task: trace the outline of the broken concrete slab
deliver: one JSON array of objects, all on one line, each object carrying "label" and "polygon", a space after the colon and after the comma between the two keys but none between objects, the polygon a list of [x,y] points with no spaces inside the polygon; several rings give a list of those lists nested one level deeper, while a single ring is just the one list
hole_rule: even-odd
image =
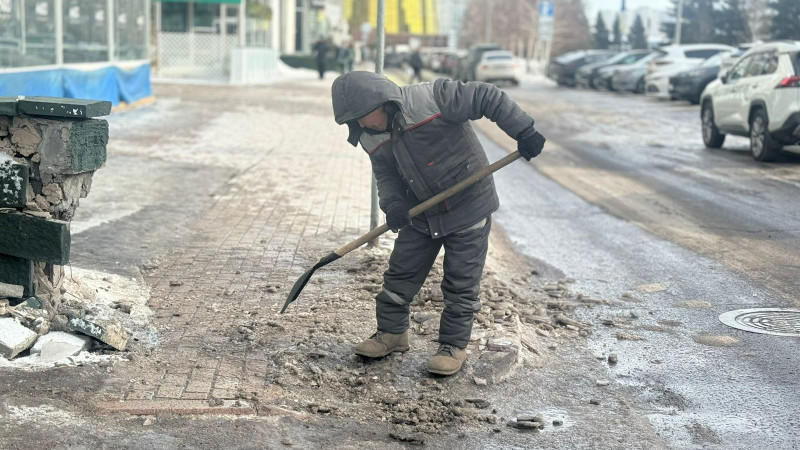
[{"label": "broken concrete slab", "polygon": [[127,345],[129,335],[118,320],[112,319],[82,318],[74,316],[68,316],[67,327],[72,331],[78,332],[94,338],[120,351],[124,351]]},{"label": "broken concrete slab", "polygon": [[11,298],[18,299],[23,297],[24,291],[24,287],[19,285],[8,284],[0,282],[0,298]]},{"label": "broken concrete slab", "polygon": [[517,365],[517,353],[508,351],[485,351],[474,365],[474,371],[473,375],[477,379],[485,380],[489,384],[496,384],[501,382],[513,375]]},{"label": "broken concrete slab", "polygon": [[0,318],[0,355],[10,360],[20,353],[28,349],[35,341],[37,337],[36,333],[20,324],[15,318]]},{"label": "broken concrete slab", "polygon": [[89,338],[73,334],[57,331],[51,331],[38,339],[31,349],[31,354],[39,354],[42,362],[55,362],[77,354],[89,348],[91,342]]},{"label": "broken concrete slab", "polygon": [[109,115],[111,111],[111,103],[107,101],[103,101],[84,99],[75,99],[56,97],[26,97],[17,100],[16,105],[17,112],[21,114],[82,119]]}]

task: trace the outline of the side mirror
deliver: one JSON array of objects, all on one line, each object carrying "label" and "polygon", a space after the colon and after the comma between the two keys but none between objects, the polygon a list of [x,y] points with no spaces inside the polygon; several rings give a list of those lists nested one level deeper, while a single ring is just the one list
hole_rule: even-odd
[{"label": "side mirror", "polygon": [[728,81],[728,75],[727,73],[720,75],[720,79],[723,84],[726,84]]}]

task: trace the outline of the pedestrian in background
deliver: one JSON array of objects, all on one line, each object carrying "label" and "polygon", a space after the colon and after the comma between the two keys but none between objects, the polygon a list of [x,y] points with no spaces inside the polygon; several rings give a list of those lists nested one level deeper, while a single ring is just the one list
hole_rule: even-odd
[{"label": "pedestrian in background", "polygon": [[377,182],[381,208],[385,214],[388,227],[398,233],[383,281],[383,288],[376,298],[377,332],[355,347],[355,354],[379,359],[395,351],[408,351],[409,305],[423,284],[441,248],[445,249],[442,288],[444,301],[439,330],[439,348],[428,364],[428,372],[443,375],[452,375],[460,370],[465,360],[475,312],[481,309],[479,297],[480,282],[487,252],[492,213],[500,206],[492,177],[487,177],[415,218],[409,217],[409,208],[454,185],[488,166],[488,160],[469,121],[487,117],[518,142],[518,150],[527,161],[541,153],[545,138],[534,129],[534,121],[513,101],[494,85],[477,82],[468,83],[439,79],[434,82],[400,87],[383,76],[371,72],[355,71],[338,77],[332,85],[332,100],[336,123],[349,126],[348,142],[355,146],[360,143],[369,156]]},{"label": "pedestrian in background", "polygon": [[326,57],[328,49],[328,45],[323,37],[320,37],[313,47],[313,50],[316,54],[316,59],[317,69],[319,73],[319,78],[323,80],[326,67]]},{"label": "pedestrian in background", "polygon": [[418,49],[415,49],[410,56],[409,63],[413,71],[413,74],[409,83],[409,84],[413,84],[415,80],[422,82],[421,72],[423,63]]},{"label": "pedestrian in background", "polygon": [[353,70],[353,43],[346,43],[340,50],[339,54],[338,61],[342,69],[342,73],[347,73]]}]

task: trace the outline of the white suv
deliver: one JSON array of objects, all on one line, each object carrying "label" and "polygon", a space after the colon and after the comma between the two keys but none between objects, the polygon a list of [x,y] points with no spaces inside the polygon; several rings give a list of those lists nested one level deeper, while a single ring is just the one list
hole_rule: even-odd
[{"label": "white suv", "polygon": [[645,95],[661,98],[670,98],[669,87],[669,78],[678,73],[692,68],[698,65],[708,58],[722,52],[733,52],[737,48],[719,44],[689,44],[685,45],[670,45],[658,49],[664,54],[657,57],[648,63],[645,81]]},{"label": "white suv", "polygon": [[703,141],[708,148],[721,148],[726,134],[749,136],[752,156],[759,161],[773,160],[778,156],[783,145],[790,145],[800,142],[800,42],[783,41],[764,44],[752,48],[742,55],[730,71],[708,85],[701,96],[701,116]]}]

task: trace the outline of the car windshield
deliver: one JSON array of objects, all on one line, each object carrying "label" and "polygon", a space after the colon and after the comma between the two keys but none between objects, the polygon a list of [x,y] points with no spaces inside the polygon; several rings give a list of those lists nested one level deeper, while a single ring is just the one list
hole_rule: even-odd
[{"label": "car windshield", "polygon": [[623,52],[613,56],[605,61],[603,62],[605,63],[612,64],[616,64],[621,63],[632,55],[626,52]]},{"label": "car windshield", "polygon": [[582,58],[585,56],[584,52],[572,52],[574,53],[569,53],[561,56],[556,59],[556,61],[563,64],[564,63],[568,63]]},{"label": "car windshield", "polygon": [[643,66],[650,61],[654,60],[655,59],[666,55],[666,53],[662,51],[655,51],[653,52],[648,54],[642,58],[638,60],[635,64],[635,66]]}]

